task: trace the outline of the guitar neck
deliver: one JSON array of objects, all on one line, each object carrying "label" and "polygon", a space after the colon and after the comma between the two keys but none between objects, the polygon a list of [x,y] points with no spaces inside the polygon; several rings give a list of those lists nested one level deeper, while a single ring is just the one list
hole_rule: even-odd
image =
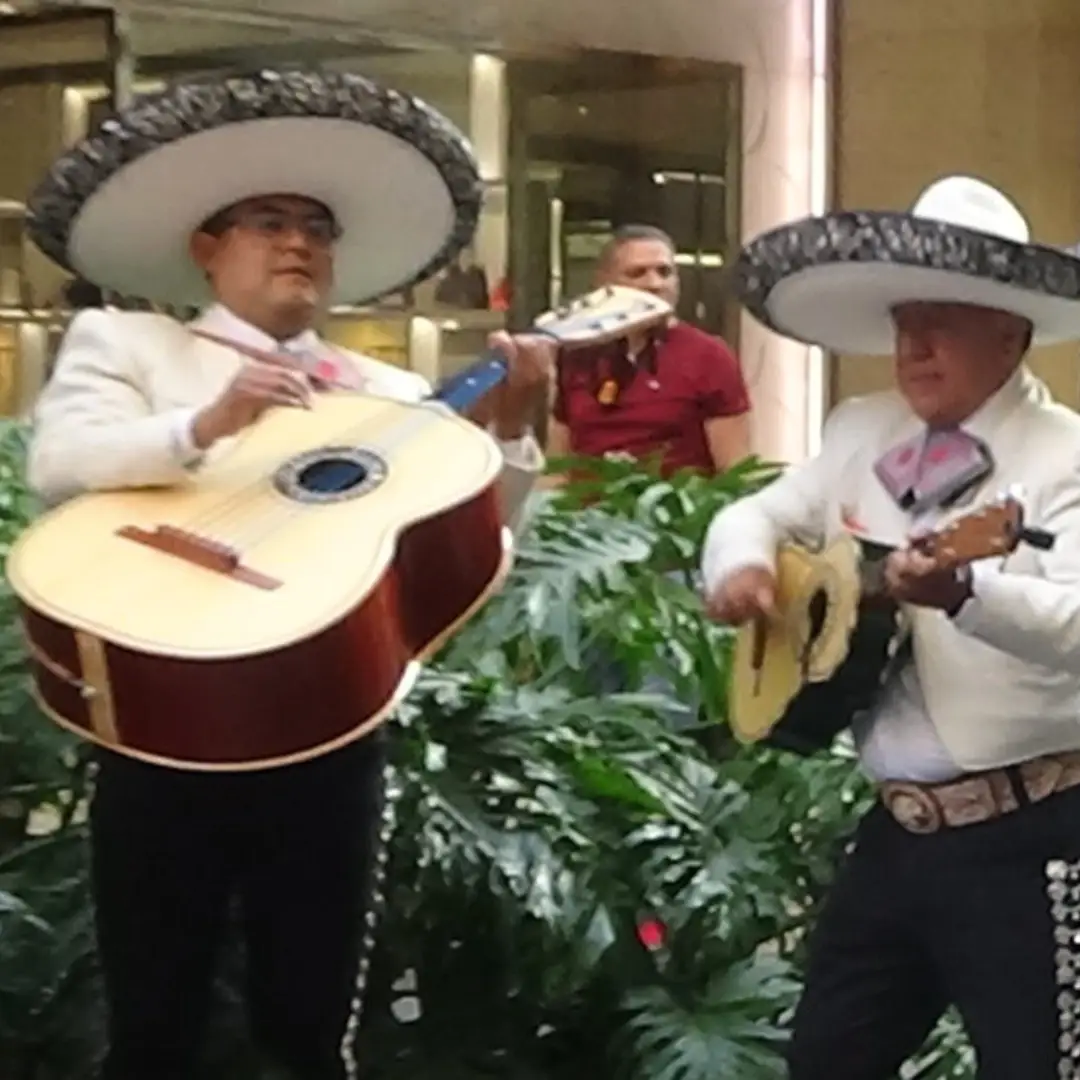
[{"label": "guitar neck", "polygon": [[504,381],[508,372],[508,361],[498,350],[489,349],[480,359],[442,382],[430,398],[441,403],[460,413],[466,412],[479,402],[484,396]]},{"label": "guitar neck", "polygon": [[[666,322],[673,315],[670,304],[639,290],[618,286],[606,286],[537,318],[529,333],[543,335],[561,348],[574,349],[616,340]],[[508,376],[508,360],[497,349],[488,349],[476,362],[444,381],[430,398],[459,412],[467,412]]]}]

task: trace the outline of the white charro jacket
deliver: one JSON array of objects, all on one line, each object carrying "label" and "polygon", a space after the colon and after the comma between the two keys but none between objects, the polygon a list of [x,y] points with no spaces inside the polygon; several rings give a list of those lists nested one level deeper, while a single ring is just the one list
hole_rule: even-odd
[{"label": "white charro jacket", "polygon": [[[990,446],[996,464],[995,473],[969,504],[952,512],[954,517],[1015,487],[1023,492],[1029,523],[1055,532],[1058,541],[1049,552],[1022,547],[1006,558],[985,561],[974,567],[974,596],[952,620],[937,610],[911,607],[914,660],[928,715],[951,758],[963,771],[999,767],[1048,753],[1080,748],[1080,416],[1051,400],[1045,387],[1023,368],[963,426]],[[882,452],[919,432],[921,424],[896,392],[845,401],[828,419],[819,456],[788,471],[765,490],[722,511],[712,523],[703,548],[703,576],[710,591],[735,570],[751,565],[772,566],[777,545],[789,539],[814,545],[829,540],[850,522],[872,539],[891,544],[903,543],[913,524],[876,479],[872,467]]]},{"label": "white charro jacket", "polygon": [[[246,360],[239,352],[192,334],[196,327],[248,346],[273,351],[275,342],[218,305],[188,326],[164,315],[106,310],[83,311],[73,320],[62,343],[53,372],[36,405],[28,466],[29,482],[47,504],[55,504],[83,491],[167,485],[185,478],[193,455],[187,437],[194,413],[216,399]],[[530,435],[515,443],[503,444],[505,463],[501,480],[504,517],[512,526],[544,465],[543,453]],[[344,354],[367,381],[366,391],[404,401],[418,401],[431,391],[425,379],[414,373],[335,346],[336,355]],[[310,331],[294,343],[310,351],[328,348]],[[227,450],[228,440],[222,440],[209,455]]]}]

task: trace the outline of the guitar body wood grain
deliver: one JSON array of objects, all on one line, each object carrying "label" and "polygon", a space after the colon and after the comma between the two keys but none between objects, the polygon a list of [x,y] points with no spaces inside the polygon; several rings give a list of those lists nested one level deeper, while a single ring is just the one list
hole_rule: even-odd
[{"label": "guitar body wood grain", "polygon": [[[7,576],[21,603],[41,703],[58,723],[122,753],[178,768],[237,770],[283,765],[325,753],[364,734],[383,720],[409,688],[418,660],[431,653],[495,591],[512,563],[509,533],[501,524],[498,485],[503,456],[489,435],[457,415],[362,395],[330,394],[319,398],[313,411],[281,410],[269,415],[187,484],[175,488],[86,495],[44,516],[21,537],[8,559]],[[388,466],[378,483],[357,496],[310,504],[290,498],[267,479],[280,461],[338,442],[382,455]],[[164,525],[239,551],[242,565],[275,584],[268,588],[134,541],[122,529],[153,531]]]}]

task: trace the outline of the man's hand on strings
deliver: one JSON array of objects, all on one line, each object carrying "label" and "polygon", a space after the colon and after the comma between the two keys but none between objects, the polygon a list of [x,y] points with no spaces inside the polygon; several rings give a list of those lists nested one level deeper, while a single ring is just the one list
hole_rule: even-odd
[{"label": "man's hand on strings", "polygon": [[958,610],[971,594],[970,574],[965,571],[944,570],[932,559],[913,546],[907,549],[893,552],[887,558],[885,568],[885,581],[890,596],[896,601],[922,607],[935,608],[951,614]]},{"label": "man's hand on strings", "polygon": [[199,449],[206,449],[222,438],[233,435],[253,424],[266,410],[274,406],[309,408],[312,392],[306,375],[287,367],[260,362],[248,362],[237,374],[216,401],[197,414],[192,430],[193,441]]},{"label": "man's hand on strings", "polygon": [[730,574],[706,599],[706,613],[712,620],[726,625],[737,626],[758,618],[771,616],[775,610],[776,583],[773,574],[763,567],[748,567]]}]

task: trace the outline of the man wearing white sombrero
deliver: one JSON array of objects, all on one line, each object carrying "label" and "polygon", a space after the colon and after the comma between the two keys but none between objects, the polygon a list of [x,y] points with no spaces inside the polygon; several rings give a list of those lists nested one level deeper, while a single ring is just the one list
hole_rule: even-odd
[{"label": "man wearing white sombrero", "polygon": [[[160,315],[93,310],[74,318],[36,412],[29,479],[49,503],[86,490],[164,485],[181,480],[273,405],[302,405],[318,385],[341,383],[398,399],[418,400],[429,391],[420,377],[328,345],[312,328],[329,301],[359,303],[408,288],[446,266],[473,236],[482,190],[473,157],[457,129],[422,103],[354,76],[293,72],[200,81],[140,100],[60,158],[31,201],[28,227],[37,244],[61,265],[116,293],[204,309],[189,326]],[[102,751],[91,817],[97,926],[108,1001],[110,1049],[105,1080],[176,1080],[195,1077],[216,960],[232,898],[239,898],[247,949],[250,1012],[259,1041],[278,1062],[303,1080],[337,1080],[358,1075],[353,1055],[374,914],[368,887],[385,852],[384,746],[375,735],[309,763],[242,775],[173,772]],[[534,341],[503,336],[498,341],[511,363],[495,413],[494,432],[504,446],[504,511],[512,519],[544,461],[525,424],[530,403],[546,379],[550,358]]]},{"label": "man wearing white sombrero", "polygon": [[[843,402],[826,424],[821,454],[716,517],[704,543],[703,570],[710,613],[729,625],[768,615],[775,599],[774,560],[778,543],[825,543],[849,523],[896,549],[886,562],[885,579],[911,630],[898,663],[853,731],[863,767],[878,786],[881,799],[860,824],[855,846],[819,918],[789,1055],[791,1080],[892,1080],[950,1004],[957,1006],[976,1049],[982,1080],[1050,1080],[1080,1076],[1080,731],[1080,417],[1053,402],[1023,364],[1029,345],[1080,339],[1080,261],[1062,251],[1032,243],[1024,217],[1004,194],[976,179],[949,176],[926,189],[911,212],[838,212],[773,230],[748,244],[736,272],[743,301],[758,319],[780,334],[840,352],[895,357],[896,391]],[[1027,547],[964,572],[944,573],[907,545],[912,535],[1019,486],[1031,524],[1057,536],[1050,551]]]}]

